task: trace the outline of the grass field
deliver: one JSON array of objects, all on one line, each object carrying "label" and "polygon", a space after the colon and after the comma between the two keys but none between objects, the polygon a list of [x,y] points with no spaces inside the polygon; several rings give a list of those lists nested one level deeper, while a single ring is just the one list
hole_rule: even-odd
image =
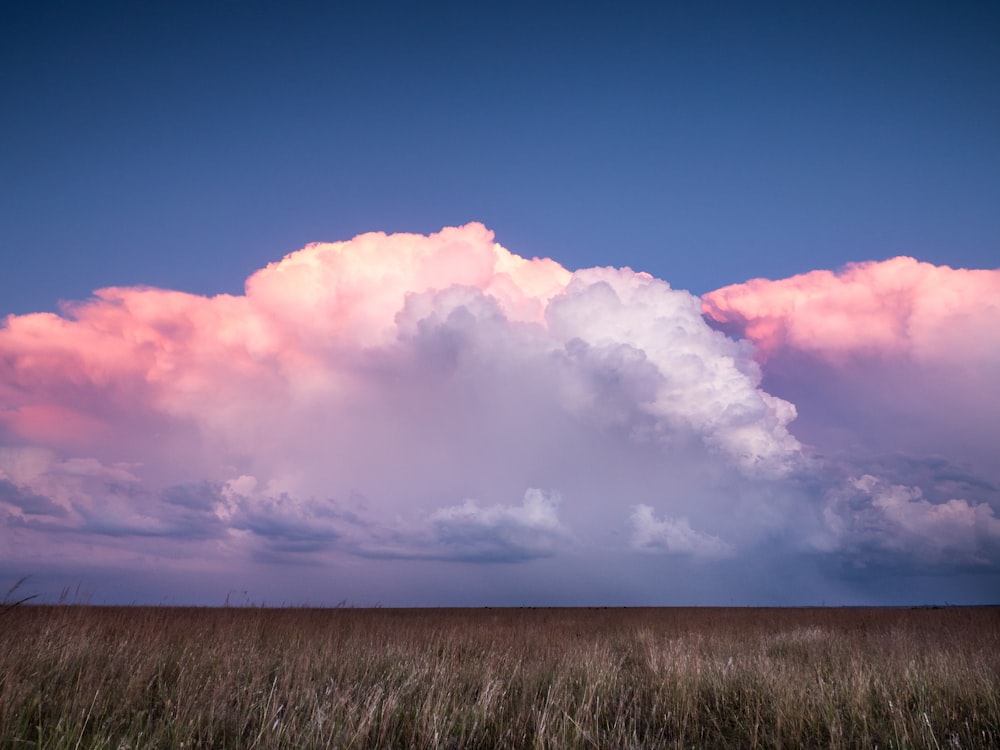
[{"label": "grass field", "polygon": [[50,607],[21,605],[0,614],[0,748],[358,748],[761,747],[1000,748],[1000,609],[480,609],[460,610]]}]

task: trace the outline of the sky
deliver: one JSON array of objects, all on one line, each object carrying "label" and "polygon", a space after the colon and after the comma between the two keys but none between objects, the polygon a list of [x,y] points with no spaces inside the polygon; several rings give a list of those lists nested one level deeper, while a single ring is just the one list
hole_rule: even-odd
[{"label": "sky", "polygon": [[987,3],[569,3],[62,3],[5,5],[0,12],[0,495],[0,589],[29,574],[28,590],[52,601],[65,587],[96,603],[446,605],[751,605],[997,603],[1000,590],[1000,165],[1000,12]]}]

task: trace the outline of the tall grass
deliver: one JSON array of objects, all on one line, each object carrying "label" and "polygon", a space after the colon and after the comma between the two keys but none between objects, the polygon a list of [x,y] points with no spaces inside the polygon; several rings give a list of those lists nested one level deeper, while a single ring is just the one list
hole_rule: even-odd
[{"label": "tall grass", "polygon": [[1000,748],[1000,609],[888,610],[623,609],[377,610],[130,608],[21,606],[0,617],[0,748],[279,748],[332,747],[355,748],[763,747]]}]

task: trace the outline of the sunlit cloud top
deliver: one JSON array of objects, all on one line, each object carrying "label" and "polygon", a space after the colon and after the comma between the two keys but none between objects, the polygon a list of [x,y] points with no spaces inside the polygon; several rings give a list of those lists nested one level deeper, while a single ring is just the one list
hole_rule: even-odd
[{"label": "sunlit cloud top", "polygon": [[[8,316],[0,332],[0,523],[9,542],[0,553],[5,568],[68,576],[83,567],[104,581],[121,569],[175,582],[199,569],[208,581],[250,581],[266,591],[303,591],[306,579],[405,603],[624,600],[660,604],[667,585],[678,585],[686,598],[711,601],[729,590],[766,591],[769,566],[801,565],[828,586],[847,586],[844,570],[997,571],[1000,550],[996,469],[983,458],[1000,422],[980,419],[998,408],[989,390],[1000,378],[997,329],[1000,272],[953,270],[901,258],[775,282],[753,281],[698,297],[628,268],[566,269],[550,259],[525,259],[497,244],[488,228],[475,223],[427,235],[368,233],[343,242],[312,244],[250,275],[243,295],[204,296],[147,287],[111,287],[53,313]],[[938,420],[975,438],[979,447],[964,454],[950,432],[928,441],[895,440],[909,429],[892,410],[904,402],[913,422]],[[859,422],[848,408],[826,421],[821,407],[828,395],[868,412]],[[935,401],[925,404],[891,380],[908,372]],[[901,394],[879,411],[878,394],[887,388]],[[855,450],[858,434],[873,444],[865,453]],[[983,413],[964,409],[970,400],[985,403]]]}]

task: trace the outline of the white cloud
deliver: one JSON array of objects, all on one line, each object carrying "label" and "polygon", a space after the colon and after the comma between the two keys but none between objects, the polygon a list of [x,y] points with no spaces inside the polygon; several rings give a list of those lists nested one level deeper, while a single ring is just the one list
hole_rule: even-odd
[{"label": "white cloud", "polygon": [[743,471],[756,476],[784,476],[798,462],[800,446],[787,428],[796,415],[795,406],[759,389],[760,373],[750,349],[708,328],[702,317],[700,300],[687,292],[674,290],[665,282],[627,269],[598,268],[576,272],[565,293],[550,303],[547,316],[551,331],[564,345],[579,385],[570,391],[584,396],[577,408],[601,410],[618,401],[614,416],[631,423],[635,429],[670,444],[680,434],[694,435],[725,460],[735,462]]},{"label": "white cloud", "polygon": [[661,520],[656,517],[651,506],[641,504],[634,507],[630,516],[630,521],[633,529],[630,541],[634,548],[643,552],[674,555],[687,555],[699,558],[708,559],[728,557],[734,554],[734,549],[720,538],[694,530],[686,519],[665,517]]},{"label": "white cloud", "polygon": [[520,562],[552,555],[571,541],[571,534],[560,522],[557,511],[562,498],[556,493],[529,487],[520,505],[497,505],[484,506],[472,498],[459,505],[443,507],[433,512],[420,524],[402,528],[389,535],[377,531],[388,538],[365,540],[359,546],[358,553],[375,557],[393,557],[419,559],[458,560],[472,562]]},{"label": "white cloud", "polygon": [[[151,552],[241,574],[247,559],[310,563],[319,571],[342,565],[420,582],[421,570],[446,570],[451,562],[528,562],[528,570],[581,568],[581,575],[649,570],[651,552],[698,560],[757,554],[777,539],[796,555],[802,536],[813,534],[812,549],[861,559],[996,561],[996,517],[972,495],[917,495],[906,485],[855,486],[830,495],[840,464],[810,456],[792,433],[797,407],[765,391],[752,347],[708,327],[698,299],[646,274],[606,267],[569,272],[551,261],[520,259],[497,245],[484,227],[473,225],[432,236],[371,234],[343,243],[310,246],[254,274],[244,296],[205,297],[145,288],[112,289],[60,316],[12,316],[0,330],[0,523],[18,539],[0,552],[0,562],[20,566],[57,546],[71,571],[76,560],[102,561],[111,568]],[[501,577],[506,567],[476,566],[476,575]]]},{"label": "white cloud", "polygon": [[521,505],[495,505],[484,507],[474,500],[467,500],[461,505],[442,508],[431,514],[430,521],[437,541],[456,555],[524,559],[552,554],[568,537],[568,532],[559,521],[558,508],[561,498],[556,493],[530,488],[525,493]]},{"label": "white cloud", "polygon": [[823,511],[824,533],[815,539],[815,545],[824,550],[843,553],[860,562],[884,561],[931,565],[991,564],[1000,548],[1000,520],[987,503],[970,504],[967,500],[954,498],[941,503],[932,503],[924,498],[921,488],[890,483],[868,474],[850,480],[845,487],[829,491]]}]

